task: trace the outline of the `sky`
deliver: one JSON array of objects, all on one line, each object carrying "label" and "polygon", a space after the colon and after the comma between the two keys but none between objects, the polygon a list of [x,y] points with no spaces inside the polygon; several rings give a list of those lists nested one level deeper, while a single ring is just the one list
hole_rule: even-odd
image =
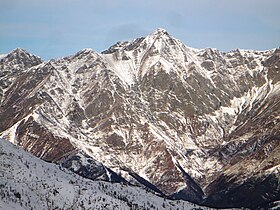
[{"label": "sky", "polygon": [[85,48],[91,48],[99,53],[119,41],[132,40],[136,38],[146,36],[159,28],[164,28],[174,37],[181,40],[188,46],[196,48],[203,48],[212,47],[226,52],[237,48],[261,50],[276,48],[280,46],[280,0],[274,0],[149,0],[43,0],[0,0],[0,54],[5,54],[16,48],[23,48],[32,53],[39,56],[45,60],[67,56],[75,53]]}]

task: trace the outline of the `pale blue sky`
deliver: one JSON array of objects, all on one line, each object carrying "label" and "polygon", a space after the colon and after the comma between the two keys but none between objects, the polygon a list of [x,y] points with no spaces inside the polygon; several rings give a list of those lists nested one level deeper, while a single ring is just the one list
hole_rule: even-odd
[{"label": "pale blue sky", "polygon": [[92,48],[99,53],[118,41],[130,40],[138,37],[145,36],[158,28],[164,28],[173,36],[181,40],[188,46],[199,48],[213,47],[223,51],[227,51],[238,48],[262,50],[280,47],[280,0],[155,0],[72,0],[0,0],[0,54],[6,53],[18,47],[24,48],[32,53],[41,56],[44,60],[71,55],[84,48]]}]

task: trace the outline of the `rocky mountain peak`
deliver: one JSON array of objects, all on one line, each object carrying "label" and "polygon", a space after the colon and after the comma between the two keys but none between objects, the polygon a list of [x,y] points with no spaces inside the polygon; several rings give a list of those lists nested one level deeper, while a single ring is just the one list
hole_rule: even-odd
[{"label": "rocky mountain peak", "polygon": [[157,43],[157,45],[164,44],[162,43],[167,43],[168,45],[172,44],[170,45],[174,44],[174,43],[176,39],[170,35],[167,31],[167,30],[160,28],[157,29],[146,37],[144,41],[145,43],[145,41],[151,44]]},{"label": "rocky mountain peak", "polygon": [[41,58],[37,56],[33,55],[26,50],[22,48],[17,48],[15,49],[5,57],[8,59],[15,59],[19,61],[22,60],[28,60],[35,61],[39,63],[39,61],[42,62]]},{"label": "rocky mountain peak", "polygon": [[86,48],[82,50],[77,53],[78,54],[85,54],[94,53],[96,52],[92,49],[90,48]]},{"label": "rocky mountain peak", "polygon": [[1,100],[1,96],[4,90],[8,88],[10,84],[17,79],[18,76],[24,73],[27,69],[40,64],[43,62],[40,57],[31,54],[25,50],[20,48],[18,48],[4,56],[0,57],[0,102]]},{"label": "rocky mountain peak", "polygon": [[42,59],[40,57],[33,55],[24,49],[20,48],[16,48],[16,49],[12,51],[3,58],[0,62],[1,63],[5,64],[6,66],[10,65],[14,65],[10,67],[16,68],[15,64],[16,65],[19,65],[19,67],[29,67],[37,65],[41,63],[42,63]]},{"label": "rocky mountain peak", "polygon": [[31,53],[27,52],[28,51],[22,48],[17,48],[11,51],[13,52],[10,53],[21,54],[19,53],[25,54],[29,54]]},{"label": "rocky mountain peak", "polygon": [[157,35],[169,35],[169,34],[166,29],[161,28],[157,28],[152,34]]},{"label": "rocky mountain peak", "polygon": [[104,54],[109,54],[114,53],[117,51],[121,52],[124,51],[134,51],[132,50],[144,51],[149,49],[152,47],[161,48],[162,43],[170,44],[174,44],[175,37],[174,39],[165,29],[159,28],[145,37],[138,38],[134,40],[130,41],[118,42],[109,48],[109,49],[102,52]]},{"label": "rocky mountain peak", "polygon": [[94,57],[98,56],[98,53],[93,50],[94,49],[88,48],[84,48],[86,49],[81,50],[74,55],[73,56],[69,56],[69,58],[75,59],[88,60],[92,58],[96,58]]}]

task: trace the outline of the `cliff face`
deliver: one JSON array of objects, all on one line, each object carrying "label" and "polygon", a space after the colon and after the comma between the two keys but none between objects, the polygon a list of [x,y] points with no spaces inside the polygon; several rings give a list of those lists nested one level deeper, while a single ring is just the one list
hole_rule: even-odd
[{"label": "cliff face", "polygon": [[[146,37],[129,42],[120,42],[100,54],[88,49],[83,50],[72,56],[46,62],[40,64],[35,62],[31,65],[22,67],[23,71],[12,74],[13,82],[4,90],[0,110],[0,123],[1,135],[41,158],[48,161],[63,161],[80,151],[114,172],[128,181],[144,185],[160,193],[176,198],[180,198],[219,207],[256,207],[279,198],[279,158],[280,120],[279,116],[280,72],[280,50],[258,51],[236,50],[226,53],[222,53],[215,49],[195,49],[188,47],[161,28]],[[6,66],[5,58],[0,61],[0,66]]]}]

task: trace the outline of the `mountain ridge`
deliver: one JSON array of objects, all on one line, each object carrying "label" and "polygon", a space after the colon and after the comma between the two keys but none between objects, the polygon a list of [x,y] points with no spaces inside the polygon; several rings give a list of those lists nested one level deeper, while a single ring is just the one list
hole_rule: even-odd
[{"label": "mountain ridge", "polygon": [[[41,63],[30,68],[26,67],[28,73],[20,75],[15,74],[11,85],[3,95],[4,99],[1,103],[0,114],[1,136],[6,138],[43,159],[55,162],[76,149],[80,150],[103,164],[128,181],[139,184],[131,174],[135,174],[153,185],[166,195],[206,204],[215,207],[254,207],[273,201],[277,198],[277,185],[267,186],[276,191],[263,200],[261,191],[255,195],[258,202],[240,203],[238,199],[225,203],[221,201],[232,198],[231,190],[247,182],[255,186],[268,173],[276,175],[269,179],[273,182],[279,180],[278,166],[279,162],[279,117],[279,50],[257,51],[237,50],[226,53],[213,49],[196,49],[188,47],[161,29],[145,37],[128,42],[117,43],[102,53],[97,53],[90,49],[83,50],[74,55]],[[69,145],[69,152],[61,150],[65,145]],[[8,108],[17,100],[17,106],[12,109]],[[250,165],[249,173],[243,166]],[[58,142],[54,148],[50,142]],[[48,159],[40,154],[49,154]],[[226,190],[230,195],[223,195]],[[37,148],[38,143],[43,146]]]}]

